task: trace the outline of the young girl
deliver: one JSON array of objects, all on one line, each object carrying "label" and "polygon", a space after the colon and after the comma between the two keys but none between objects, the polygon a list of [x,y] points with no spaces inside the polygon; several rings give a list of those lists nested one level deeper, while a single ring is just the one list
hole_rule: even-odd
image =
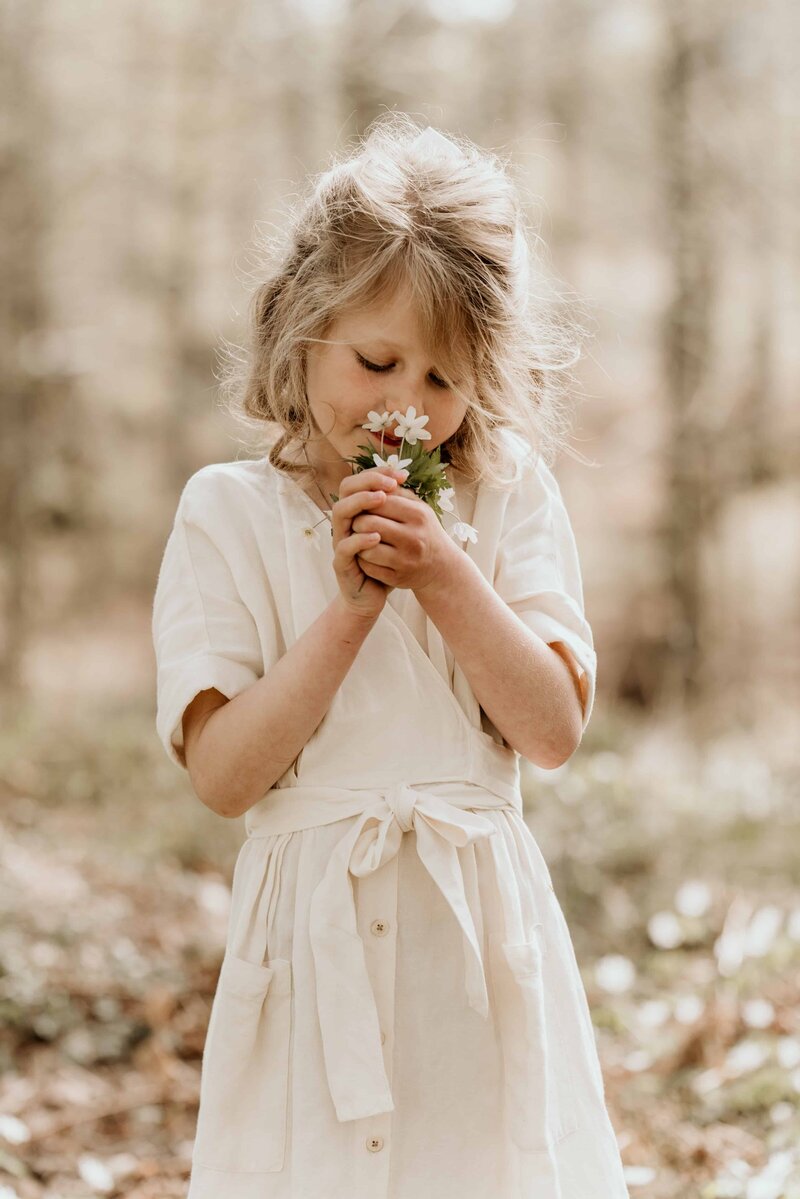
[{"label": "young girl", "polygon": [[[245,361],[244,409],[275,437],[262,457],[204,466],[185,483],[158,579],[152,622],[158,670],[158,733],[172,760],[187,770],[200,801],[225,818],[244,815],[247,837],[235,865],[228,939],[207,1031],[189,1197],[211,1199],[619,1199],[627,1194],[580,971],[546,863],[522,816],[519,754],[546,769],[564,764],[581,740],[593,706],[596,662],[571,524],[544,454],[556,446],[559,424],[558,379],[571,351],[558,325],[536,309],[521,203],[501,164],[490,155],[391,113],[377,121],[357,153],[314,180],[280,259],[254,295],[252,353]],[[438,513],[403,469],[420,439],[427,454],[439,448],[449,487]],[[366,445],[374,456],[362,471],[350,462]]]}]

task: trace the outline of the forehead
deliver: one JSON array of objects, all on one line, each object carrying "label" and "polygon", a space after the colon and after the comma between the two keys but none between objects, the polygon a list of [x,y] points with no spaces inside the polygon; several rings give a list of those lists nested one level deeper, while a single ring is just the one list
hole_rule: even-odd
[{"label": "forehead", "polygon": [[336,322],[338,336],[349,341],[367,343],[376,353],[426,355],[442,368],[457,377],[464,369],[466,346],[461,338],[453,332],[453,323],[443,322],[450,328],[427,329],[422,315],[405,288],[346,312],[342,312]]},{"label": "forehead", "polygon": [[367,336],[391,349],[411,349],[425,342],[424,330],[418,313],[408,297],[400,293],[361,305],[357,308],[341,314],[338,323],[352,336]]}]

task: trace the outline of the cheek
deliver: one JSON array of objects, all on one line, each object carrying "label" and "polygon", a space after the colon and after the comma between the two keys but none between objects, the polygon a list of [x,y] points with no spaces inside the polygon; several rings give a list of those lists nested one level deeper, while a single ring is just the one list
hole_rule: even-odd
[{"label": "cheek", "polygon": [[460,425],[467,411],[466,406],[460,399],[451,398],[445,400],[441,403],[435,416],[428,425],[434,425],[439,432],[441,440],[445,440],[453,434]]},{"label": "cheek", "polygon": [[363,378],[363,372],[349,358],[332,357],[313,374],[309,374],[309,395],[312,402],[312,410],[323,413],[325,422],[330,425],[333,410],[336,417],[336,426],[342,430],[349,429],[367,419],[365,415],[371,396]]},{"label": "cheek", "polygon": [[359,427],[367,418],[367,411],[384,405],[379,402],[380,390],[380,383],[375,381],[379,376],[371,379],[358,364],[348,365],[340,371],[337,387],[339,402],[338,407],[342,424]]}]

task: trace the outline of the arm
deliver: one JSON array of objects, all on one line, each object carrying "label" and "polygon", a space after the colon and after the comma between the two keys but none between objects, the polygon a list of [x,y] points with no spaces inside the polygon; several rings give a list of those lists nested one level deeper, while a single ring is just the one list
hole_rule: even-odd
[{"label": "arm", "polygon": [[262,798],[297,757],[322,720],[379,613],[363,615],[354,612],[339,594],[263,677],[230,700],[207,690],[186,711],[184,729],[187,768],[199,799],[219,815],[232,818],[240,816]]},{"label": "arm", "polygon": [[534,764],[550,770],[563,764],[579,745],[582,733],[582,705],[569,651],[554,648],[526,626],[489,584],[473,561],[453,543],[448,569],[441,571],[431,583],[414,591],[418,600],[448,643],[484,711],[512,748]]}]

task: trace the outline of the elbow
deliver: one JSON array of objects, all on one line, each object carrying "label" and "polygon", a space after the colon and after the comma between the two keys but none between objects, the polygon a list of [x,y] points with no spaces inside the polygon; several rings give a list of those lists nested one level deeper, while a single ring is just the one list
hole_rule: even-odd
[{"label": "elbow", "polygon": [[522,755],[529,758],[532,763],[538,767],[545,770],[554,770],[559,768],[566,764],[572,756],[577,746],[566,749],[552,750],[545,752],[540,745],[537,748],[535,755]]},{"label": "elbow", "polygon": [[259,784],[259,788],[255,793],[251,790],[244,791],[245,781],[232,779],[229,773],[222,775],[210,767],[205,770],[198,768],[192,779],[194,790],[201,802],[215,814],[230,820],[241,817],[260,800],[284,771],[284,766],[274,778],[270,775],[265,785]]},{"label": "elbow", "polygon": [[571,719],[565,722],[562,731],[563,735],[559,742],[553,747],[550,757],[550,764],[545,768],[550,769],[556,769],[566,764],[574,754],[580,745],[583,734],[582,716],[575,717],[574,710]]},{"label": "elbow", "polygon": [[523,756],[541,769],[554,770],[564,766],[571,758],[581,743],[583,733],[582,716],[575,720],[573,712],[568,719],[564,720],[553,733],[552,737],[544,741],[540,734],[530,753],[520,750]]},{"label": "elbow", "polygon": [[562,745],[551,753],[545,761],[538,763],[545,769],[552,770],[557,769],[565,765],[574,754],[580,743],[580,737],[576,740],[570,740],[566,745]]},{"label": "elbow", "polygon": [[235,803],[229,799],[220,799],[216,797],[206,798],[200,797],[205,806],[219,816],[229,820],[236,819],[243,815],[247,810],[248,805],[243,805],[239,803]]},{"label": "elbow", "polygon": [[247,806],[224,789],[214,785],[211,781],[195,776],[190,776],[195,793],[202,804],[215,814],[226,819],[234,819],[239,817],[247,810]]},{"label": "elbow", "polygon": [[223,770],[219,770],[221,765],[218,748],[208,742],[207,730],[213,723],[212,719],[217,707],[199,715],[192,728],[184,732],[184,752],[187,771],[195,794],[202,804],[216,815],[230,820],[242,816],[253,801],[244,801]]},{"label": "elbow", "polygon": [[250,804],[242,799],[230,785],[230,780],[222,780],[214,770],[207,767],[198,743],[196,741],[187,757],[187,768],[193,789],[200,802],[213,813],[226,819],[235,819],[244,814]]}]

